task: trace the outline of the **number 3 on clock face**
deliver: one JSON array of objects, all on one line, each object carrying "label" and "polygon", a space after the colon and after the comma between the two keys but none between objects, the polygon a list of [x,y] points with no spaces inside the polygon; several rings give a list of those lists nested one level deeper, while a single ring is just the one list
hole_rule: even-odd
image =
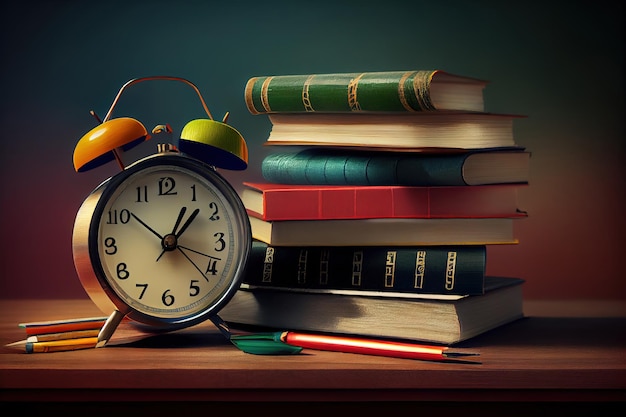
[{"label": "number 3 on clock face", "polygon": [[198,161],[175,153],[166,153],[146,158],[128,167],[102,184],[91,193],[80,208],[75,223],[73,240],[75,264],[80,280],[94,302],[104,311],[119,310],[133,320],[153,326],[170,328],[185,327],[204,321],[226,304],[238,288],[250,250],[251,240],[250,227],[246,212],[236,192],[213,168]]}]

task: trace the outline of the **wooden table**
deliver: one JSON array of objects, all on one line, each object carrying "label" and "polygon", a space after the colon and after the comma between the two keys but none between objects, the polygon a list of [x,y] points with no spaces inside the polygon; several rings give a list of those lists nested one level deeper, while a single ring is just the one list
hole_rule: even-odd
[{"label": "wooden table", "polygon": [[[396,406],[457,415],[471,410],[501,415],[502,411],[526,414],[529,407],[543,406],[549,412],[555,407],[567,407],[571,415],[594,415],[600,405],[626,405],[626,317],[558,317],[528,313],[526,318],[460,344],[457,348],[479,352],[481,364],[441,363],[308,350],[293,356],[257,356],[243,353],[227,342],[212,325],[202,324],[193,328],[124,345],[78,351],[40,354],[26,354],[3,346],[24,338],[24,331],[16,326],[22,322],[103,315],[88,299],[78,300],[0,300],[0,399],[18,406],[26,404],[31,412],[81,404],[81,412],[112,414],[116,405],[134,403],[152,404],[152,415],[179,417],[179,411],[202,404],[203,410],[256,413],[266,407],[267,415],[318,415],[330,405],[347,412],[360,409],[393,411]],[[294,404],[307,404],[294,414]],[[287,400],[290,407],[276,405]]]}]

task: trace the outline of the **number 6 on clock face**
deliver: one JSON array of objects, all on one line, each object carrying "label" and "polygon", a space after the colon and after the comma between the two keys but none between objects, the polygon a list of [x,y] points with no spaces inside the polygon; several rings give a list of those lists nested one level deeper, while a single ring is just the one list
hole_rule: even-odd
[{"label": "number 6 on clock face", "polygon": [[235,190],[211,167],[197,160],[170,151],[142,159],[103,183],[90,194],[79,210],[74,227],[73,243],[75,264],[80,280],[94,302],[104,311],[118,310],[137,322],[159,327],[170,328],[186,327],[204,321],[225,305],[238,289],[251,246],[251,234],[247,214]]}]

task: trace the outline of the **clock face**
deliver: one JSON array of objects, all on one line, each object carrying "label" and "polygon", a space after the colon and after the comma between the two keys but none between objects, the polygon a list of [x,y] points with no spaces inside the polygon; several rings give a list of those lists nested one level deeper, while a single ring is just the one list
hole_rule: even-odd
[{"label": "clock face", "polygon": [[234,190],[209,167],[191,159],[176,155],[153,157],[129,167],[96,190],[97,200],[91,221],[88,244],[91,263],[98,281],[119,309],[130,307],[130,317],[149,323],[154,320],[173,323],[188,321],[197,322],[223,306],[237,289],[249,250],[250,236],[247,216]]}]

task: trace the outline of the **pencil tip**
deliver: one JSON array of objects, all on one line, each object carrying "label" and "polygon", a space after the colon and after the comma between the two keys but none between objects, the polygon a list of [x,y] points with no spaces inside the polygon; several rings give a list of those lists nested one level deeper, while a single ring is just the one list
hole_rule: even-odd
[{"label": "pencil tip", "polygon": [[469,352],[449,352],[445,351],[447,352],[443,352],[443,356],[451,358],[455,358],[471,356],[477,356],[481,355],[479,353]]}]

